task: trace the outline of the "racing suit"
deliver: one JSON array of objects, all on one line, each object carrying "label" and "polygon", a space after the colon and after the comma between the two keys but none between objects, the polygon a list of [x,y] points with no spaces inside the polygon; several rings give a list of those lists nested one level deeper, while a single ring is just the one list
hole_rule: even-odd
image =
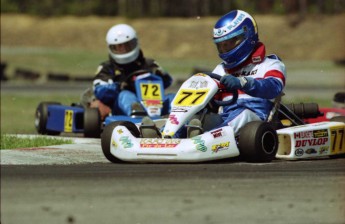
[{"label": "racing suit", "polygon": [[[160,66],[152,59],[146,58],[143,55],[141,50],[138,58],[134,61],[128,64],[117,64],[110,56],[108,61],[101,63],[97,70],[93,83],[93,91],[96,98],[97,99],[110,108],[113,115],[125,115],[130,116],[132,112],[132,104],[139,102],[134,90],[133,80],[127,80],[127,77],[134,72],[140,70],[149,70],[154,74],[162,77],[164,88],[168,88],[172,83],[173,79],[169,74],[164,72]],[[167,94],[163,103],[163,114],[169,113],[170,109],[170,104],[175,94]],[[128,81],[125,86],[120,86],[124,81]]]},{"label": "racing suit", "polygon": [[[224,69],[223,63],[218,64],[212,72],[222,76],[226,74],[230,74],[236,77],[240,77],[242,88],[238,90],[239,96],[237,102],[233,105],[221,107],[219,108],[219,112],[224,122],[218,126],[218,128],[228,125],[234,128],[235,135],[239,133],[240,128],[250,121],[259,120],[266,120],[273,106],[272,100],[281,94],[285,85],[286,75],[285,65],[281,61],[276,55],[265,56],[265,45],[259,42],[256,48],[249,58],[242,64],[238,67],[230,70]],[[216,96],[222,100],[228,100],[232,98],[232,94],[226,93]]]}]

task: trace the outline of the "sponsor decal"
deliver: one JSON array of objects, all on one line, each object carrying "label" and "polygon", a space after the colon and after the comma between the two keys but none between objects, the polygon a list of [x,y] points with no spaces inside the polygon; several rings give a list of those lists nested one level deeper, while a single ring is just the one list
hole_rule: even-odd
[{"label": "sponsor decal", "polygon": [[111,141],[111,145],[115,147],[116,149],[118,146],[115,140],[113,138]]},{"label": "sponsor decal", "polygon": [[296,148],[300,147],[313,146],[324,145],[328,142],[328,138],[320,138],[316,139],[310,139],[300,140],[296,140],[295,148],[296,146]]},{"label": "sponsor decal", "polygon": [[245,76],[251,76],[256,74],[257,73],[257,69],[253,70],[244,70],[240,72],[234,73],[232,74],[236,77]]},{"label": "sponsor decal", "polygon": [[326,154],[328,154],[329,150],[329,146],[323,146],[321,147],[320,148],[319,154],[321,155]]},{"label": "sponsor decal", "polygon": [[303,156],[304,152],[303,149],[299,148],[295,150],[295,155],[299,157],[302,156]]},{"label": "sponsor decal", "polygon": [[121,143],[121,145],[125,148],[129,148],[133,147],[133,143],[131,141],[128,136],[123,136],[119,139]]},{"label": "sponsor decal", "polygon": [[195,136],[197,137],[194,137],[191,139],[196,146],[196,149],[202,152],[206,152],[207,151],[207,147],[205,145],[205,141],[203,140],[202,139],[200,136]]},{"label": "sponsor decal", "polygon": [[253,63],[258,63],[262,61],[260,60],[262,60],[260,56],[257,56],[252,58]]},{"label": "sponsor decal", "polygon": [[143,101],[143,104],[148,107],[151,106],[162,107],[162,101],[158,100],[147,100]]},{"label": "sponsor decal", "polygon": [[328,137],[328,131],[327,129],[323,129],[321,130],[317,130],[313,131],[313,135],[315,139],[316,138]]},{"label": "sponsor decal", "polygon": [[304,132],[300,132],[294,133],[294,138],[297,139],[313,138],[314,138],[313,133],[313,131],[306,131]]},{"label": "sponsor decal", "polygon": [[208,83],[207,81],[201,82],[203,81],[192,81],[190,84],[189,88],[199,89],[200,88],[207,88],[208,84]]},{"label": "sponsor decal", "polygon": [[181,141],[180,139],[141,139],[140,143],[140,147],[145,148],[173,148],[177,146]]},{"label": "sponsor decal", "polygon": [[224,32],[224,30],[220,28],[220,29],[215,30],[214,35],[214,36],[218,36],[218,37],[222,36],[222,35]]},{"label": "sponsor decal", "polygon": [[119,135],[120,133],[120,136],[123,132],[123,130],[122,129],[118,129],[117,131]]},{"label": "sponsor decal", "polygon": [[178,125],[179,123],[178,119],[177,118],[174,114],[170,114],[172,115],[169,115],[169,119],[172,124]]},{"label": "sponsor decal", "polygon": [[223,143],[212,145],[212,149],[211,147],[212,152],[216,153],[223,150],[227,150],[229,148],[230,144],[230,142],[223,142]]},{"label": "sponsor decal", "polygon": [[224,136],[225,133],[224,133],[222,129],[218,129],[210,132],[213,136],[215,138],[221,137]]},{"label": "sponsor decal", "polygon": [[305,153],[310,154],[316,154],[317,152],[314,148],[310,148],[306,150],[305,149]]},{"label": "sponsor decal", "polygon": [[180,112],[183,113],[187,112],[188,110],[182,107],[173,107],[171,111],[172,112],[176,112],[176,113]]},{"label": "sponsor decal", "polygon": [[245,17],[245,14],[241,13],[236,19],[231,22],[229,26],[226,27],[230,30],[234,28],[238,25],[239,25],[239,23],[243,21]]}]

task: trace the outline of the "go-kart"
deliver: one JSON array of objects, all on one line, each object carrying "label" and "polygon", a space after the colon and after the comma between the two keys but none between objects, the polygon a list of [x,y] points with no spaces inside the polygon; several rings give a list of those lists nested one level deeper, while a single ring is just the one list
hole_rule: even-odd
[{"label": "go-kart", "polygon": [[[210,73],[199,73],[192,76],[183,83],[172,102],[170,115],[167,119],[159,138],[143,138],[140,131],[143,126],[127,121],[121,121],[113,122],[105,126],[101,138],[101,145],[104,156],[113,163],[130,162],[156,162],[160,163],[171,162],[199,162],[238,157],[249,162],[269,162],[276,158],[287,159],[296,159],[329,155],[339,155],[345,153],[345,142],[344,138],[345,124],[344,117],[340,117],[339,121],[305,124],[304,119],[322,115],[314,104],[304,107],[295,113],[293,109],[281,103],[281,96],[276,99],[269,118],[265,121],[255,121],[247,123],[240,131],[239,135],[235,135],[232,126],[227,126],[215,129],[221,118],[218,114],[212,112],[212,105],[225,106],[236,102],[237,92],[233,92],[233,98],[229,101],[218,101],[213,99],[215,95],[225,89],[220,88],[214,79],[220,80],[220,76]],[[188,126],[188,122],[195,116],[201,119],[204,132],[191,138],[174,138],[175,133],[184,126]]]},{"label": "go-kart", "polygon": [[135,91],[142,107],[142,110],[133,110],[131,116],[127,116],[119,114],[109,115],[102,121],[98,108],[91,108],[88,103],[79,104],[73,103],[71,106],[63,105],[57,102],[41,102],[36,109],[35,118],[35,125],[37,132],[41,134],[56,135],[60,134],[61,132],[68,133],[83,133],[85,137],[90,137],[99,138],[104,126],[115,121],[128,121],[136,123],[141,121],[144,116],[150,116],[153,120],[160,119],[163,114],[163,101],[165,100],[164,87],[163,82],[161,77],[154,74],[147,70],[138,70],[125,78],[121,83],[121,88],[126,89],[131,89]]}]

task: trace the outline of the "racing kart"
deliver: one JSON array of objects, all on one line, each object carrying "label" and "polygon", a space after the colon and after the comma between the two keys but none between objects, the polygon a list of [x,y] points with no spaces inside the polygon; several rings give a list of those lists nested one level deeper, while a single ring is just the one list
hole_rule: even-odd
[{"label": "racing kart", "polygon": [[[98,108],[91,108],[88,103],[77,104],[73,103],[71,106],[63,105],[57,102],[41,102],[36,109],[35,116],[35,126],[38,133],[50,135],[58,135],[62,132],[67,133],[83,133],[85,137],[99,138],[104,126],[115,121],[128,121],[136,123],[141,121],[144,116],[150,116],[153,120],[160,119],[163,114],[163,102],[166,96],[164,94],[164,85],[161,77],[151,73],[147,70],[138,70],[125,78],[121,83],[121,89],[134,89],[141,105],[140,109],[133,110],[131,116],[111,114],[102,120]],[[91,91],[85,91],[84,95],[89,93]]]},{"label": "racing kart", "polygon": [[[137,124],[127,121],[119,121],[110,123],[104,128],[101,138],[101,145],[104,156],[113,163],[130,162],[156,162],[160,163],[171,162],[202,162],[237,157],[249,162],[269,162],[276,158],[285,159],[299,159],[330,155],[337,156],[345,153],[345,117],[338,117],[335,121],[306,124],[303,119],[321,116],[317,104],[306,104],[295,108],[281,103],[281,97],[277,97],[270,115],[266,121],[253,121],[246,124],[240,131],[239,135],[235,135],[232,127],[226,126],[214,129],[221,121],[220,116],[212,111],[212,105],[225,106],[236,102],[237,92],[233,92],[233,100],[225,101],[214,100],[215,94],[224,91],[213,79],[220,80],[220,76],[210,73],[199,73],[192,76],[183,83],[176,95],[171,105],[171,110],[159,138],[143,138],[141,130],[144,125]],[[191,138],[174,138],[175,133],[183,126],[192,127],[188,123],[193,117],[198,117],[202,123],[203,133]]]}]

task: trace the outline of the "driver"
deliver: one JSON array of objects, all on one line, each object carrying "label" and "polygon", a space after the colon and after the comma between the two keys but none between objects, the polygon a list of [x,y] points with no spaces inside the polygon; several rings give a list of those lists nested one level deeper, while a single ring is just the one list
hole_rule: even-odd
[{"label": "driver", "polygon": [[[273,105],[272,100],[282,94],[286,79],[286,73],[285,66],[278,56],[274,55],[266,55],[265,45],[259,41],[257,24],[253,17],[244,11],[238,10],[233,10],[220,18],[216,23],[213,30],[213,40],[217,48],[219,57],[223,60],[212,72],[221,76],[220,83],[229,91],[238,91],[239,95],[237,102],[232,105],[219,108],[219,112],[224,122],[218,126],[220,127],[228,125],[233,127],[235,134],[238,134],[240,129],[248,122],[258,120],[267,120]],[[232,98],[232,94],[227,93],[217,96],[221,100],[228,100]],[[199,121],[193,121],[196,125]]]},{"label": "driver", "polygon": [[[253,17],[246,12],[239,10],[233,10],[220,18],[216,23],[213,30],[213,40],[215,44],[222,62],[216,66],[212,72],[221,76],[220,85],[224,86],[226,90],[230,92],[237,91],[239,95],[236,103],[228,106],[224,106],[220,107],[218,112],[223,120],[216,128],[222,127],[228,125],[233,127],[235,135],[238,135],[241,128],[247,123],[251,121],[261,120],[263,121],[267,119],[273,107],[273,100],[282,94],[286,79],[286,73],[285,66],[278,56],[273,54],[266,55],[265,45],[259,41],[257,24]],[[197,119],[191,120],[187,129],[187,136],[191,137],[202,134],[201,121]],[[231,93],[223,93],[215,96],[217,100],[229,100],[233,97]],[[182,131],[176,134],[184,133]]]},{"label": "driver", "polygon": [[[97,70],[93,83],[93,90],[96,100],[91,103],[91,107],[97,107],[99,108],[102,120],[110,113],[114,114],[131,116],[133,110],[143,110],[140,105],[137,98],[132,85],[129,84],[134,80],[127,80],[129,75],[140,70],[148,70],[157,75],[162,77],[165,89],[172,84],[172,77],[161,68],[153,59],[145,58],[139,44],[136,32],[131,26],[124,24],[119,24],[110,28],[106,36],[106,40],[109,54],[109,60],[101,63]],[[173,98],[173,94],[168,94],[163,104],[163,114],[169,113],[170,102]],[[127,81],[127,85],[123,85],[123,81]]]},{"label": "driver", "polygon": [[[219,128],[225,126],[232,126],[236,135],[238,135],[241,128],[247,123],[251,121],[267,120],[274,105],[273,100],[281,95],[285,85],[286,79],[286,73],[285,66],[278,56],[274,55],[266,55],[265,45],[259,41],[257,24],[252,16],[245,12],[240,10],[233,10],[220,18],[216,23],[213,30],[213,40],[217,48],[219,57],[223,60],[212,72],[221,76],[219,84],[224,86],[228,92],[219,94],[214,97],[218,100],[228,101],[233,97],[230,92],[237,91],[239,95],[235,104],[220,107],[218,112],[222,118],[220,123],[214,128]],[[181,128],[174,136],[178,138],[186,136],[190,138],[200,134],[202,134],[201,121],[197,119],[192,119],[187,128]]]}]

